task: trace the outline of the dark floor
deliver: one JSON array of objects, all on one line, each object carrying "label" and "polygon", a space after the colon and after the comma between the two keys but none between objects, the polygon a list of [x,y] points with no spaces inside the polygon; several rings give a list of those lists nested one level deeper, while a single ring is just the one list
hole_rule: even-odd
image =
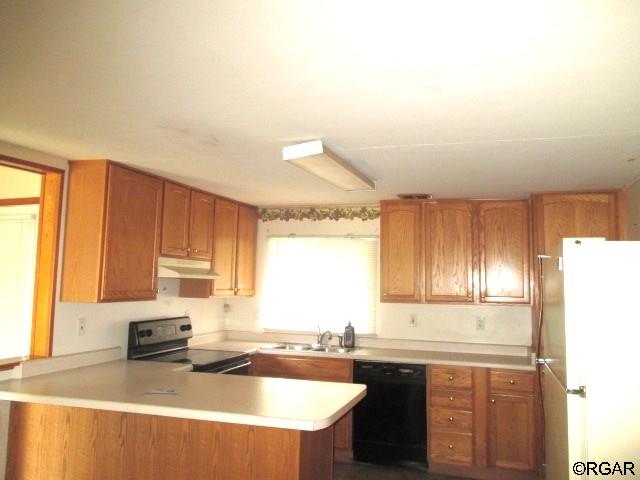
[{"label": "dark floor", "polygon": [[336,462],[334,469],[334,480],[464,480],[458,478],[432,474],[428,474],[424,468],[396,467],[376,465],[364,463],[342,463]]}]

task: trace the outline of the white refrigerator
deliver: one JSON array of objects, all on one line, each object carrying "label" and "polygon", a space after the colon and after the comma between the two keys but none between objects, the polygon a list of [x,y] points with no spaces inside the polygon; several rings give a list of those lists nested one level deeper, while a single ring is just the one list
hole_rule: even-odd
[{"label": "white refrigerator", "polygon": [[538,363],[542,392],[545,429],[545,468],[547,480],[595,478],[634,478],[629,469],[640,478],[640,242],[622,241],[607,241],[597,238],[563,239],[561,251],[541,259],[543,288],[541,342]]}]

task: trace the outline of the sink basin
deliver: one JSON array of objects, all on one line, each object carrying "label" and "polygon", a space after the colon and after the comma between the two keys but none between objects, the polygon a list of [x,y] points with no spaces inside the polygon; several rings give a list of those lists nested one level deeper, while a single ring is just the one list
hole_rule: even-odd
[{"label": "sink basin", "polygon": [[310,351],[332,353],[349,353],[353,352],[354,348],[346,348],[335,346],[323,346],[316,344],[306,344],[288,343],[285,343],[274,346],[264,347],[263,348],[271,350],[296,351]]},{"label": "sink basin", "polygon": [[279,345],[268,348],[271,349],[278,350],[295,351],[309,351],[314,349],[313,345],[309,344],[281,344]]},{"label": "sink basin", "polygon": [[354,348],[347,348],[332,346],[315,346],[311,349],[314,351],[332,353],[349,353],[353,352]]}]

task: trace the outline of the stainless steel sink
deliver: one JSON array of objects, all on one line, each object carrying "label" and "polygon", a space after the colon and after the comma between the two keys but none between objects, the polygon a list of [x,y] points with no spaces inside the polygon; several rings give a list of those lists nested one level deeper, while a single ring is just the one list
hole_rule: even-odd
[{"label": "stainless steel sink", "polygon": [[289,343],[285,344],[281,344],[276,346],[270,347],[266,347],[264,348],[277,350],[296,351],[309,351],[314,349],[312,344],[292,344]]},{"label": "stainless steel sink", "polygon": [[314,344],[283,343],[278,345],[273,346],[263,347],[265,349],[272,350],[295,351],[311,351],[331,353],[342,353],[344,354],[353,352],[355,350],[352,348],[346,348],[335,346],[329,346]]},{"label": "stainless steel sink", "polygon": [[337,353],[352,353],[354,349],[352,348],[346,348],[334,346],[316,346],[311,350],[320,352]]}]

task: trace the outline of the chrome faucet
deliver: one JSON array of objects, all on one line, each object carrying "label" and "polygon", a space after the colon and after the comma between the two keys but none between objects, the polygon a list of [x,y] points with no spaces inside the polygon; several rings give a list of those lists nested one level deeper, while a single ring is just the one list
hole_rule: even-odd
[{"label": "chrome faucet", "polygon": [[[331,341],[332,337],[332,332],[328,330],[322,333],[321,332],[319,325],[318,327],[318,332],[317,341],[318,345],[323,346],[327,346],[329,341]],[[325,339],[326,336],[327,342],[328,343],[324,343]]]}]

